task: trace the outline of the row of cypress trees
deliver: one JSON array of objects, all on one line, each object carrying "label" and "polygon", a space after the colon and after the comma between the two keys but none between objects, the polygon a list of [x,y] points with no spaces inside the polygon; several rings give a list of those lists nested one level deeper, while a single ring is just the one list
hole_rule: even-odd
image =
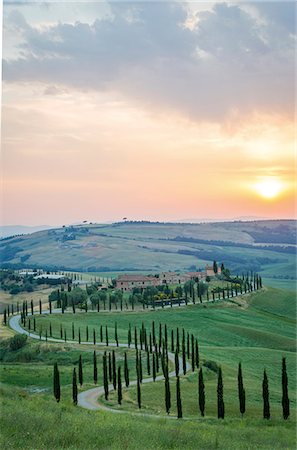
[{"label": "row of cypress trees", "polygon": [[[235,284],[223,289],[218,292],[218,300],[232,297],[262,288],[262,280],[260,276],[254,273],[250,278],[243,275],[240,281],[239,285]],[[3,323],[7,326],[7,318],[15,312],[20,313],[24,316],[27,316],[29,308],[32,316],[34,315],[34,307],[33,300],[30,301],[30,306],[28,306],[28,301],[26,300],[20,305],[18,301],[16,307],[12,304],[7,306],[4,310]],[[69,305],[67,301],[67,294],[65,293],[65,298],[58,302],[57,307],[61,307],[62,314],[67,307],[71,306],[74,315],[76,311],[75,303],[73,302]],[[206,291],[206,299],[215,301],[215,294],[213,291],[210,298],[208,290]],[[195,304],[195,290],[190,288],[190,296]],[[197,287],[197,294],[200,301],[202,304],[202,295]],[[39,314],[42,315],[42,303],[39,299]],[[52,301],[49,300],[49,307],[50,315],[52,312]],[[158,302],[154,301],[152,304],[155,309]],[[123,309],[123,300],[121,300],[121,312]],[[97,311],[100,312],[99,301],[97,307]],[[171,299],[168,300],[172,307],[173,303]],[[164,302],[161,300],[161,306],[164,307]],[[85,311],[88,312],[88,308],[86,303]],[[111,310],[111,302],[109,302],[109,310]],[[186,304],[188,304],[188,299],[186,294]],[[132,302],[132,308],[134,311],[134,302]],[[178,299],[179,305],[182,303],[180,303],[181,299]],[[145,308],[145,304],[143,301],[143,308]],[[147,302],[146,307],[150,306]],[[104,310],[106,309],[104,301]]]},{"label": "row of cypress trees", "polygon": [[[116,367],[116,361],[115,350],[107,354],[105,350],[103,357],[103,382],[105,397],[108,401],[109,391],[109,382],[112,383],[113,389],[117,391],[117,396],[118,404],[122,405],[122,390],[121,367]],[[164,346],[161,356],[161,364],[164,377],[165,395],[165,408],[168,415],[171,407],[171,395],[169,379],[168,360],[168,355]],[[286,421],[290,414],[290,404],[288,394],[288,380],[286,366],[286,359],[282,358],[282,403],[283,417]],[[218,371],[217,388],[217,417],[224,420],[225,412],[222,371],[220,367]],[[136,349],[136,371],[137,399],[138,407],[142,408],[141,397],[141,385],[143,378],[142,359],[141,350]],[[269,387],[266,370],[264,370],[262,386],[263,408],[263,418],[270,419]],[[198,374],[198,402],[201,415],[203,418],[205,414],[205,388],[202,367],[200,367]],[[241,363],[239,363],[238,370],[238,387],[239,407],[242,418],[245,412],[246,402]],[[179,370],[179,363],[175,357],[176,389],[177,418],[183,418]],[[60,388],[60,381],[57,363],[54,364],[54,395],[58,403],[61,395]],[[77,405],[77,381],[76,368],[73,369],[72,390],[73,403]],[[124,358],[124,372],[125,386],[129,387],[130,382],[129,377],[129,370],[127,356],[125,351]],[[97,384],[98,378],[96,353],[94,350],[93,357],[93,375],[94,383]],[[82,358],[80,354],[78,368],[78,380],[81,387],[83,384],[83,371]],[[153,378],[154,382],[156,378],[156,365],[155,361],[159,359],[159,355],[153,352]],[[147,372],[150,376],[150,365],[149,352],[147,352]]]}]

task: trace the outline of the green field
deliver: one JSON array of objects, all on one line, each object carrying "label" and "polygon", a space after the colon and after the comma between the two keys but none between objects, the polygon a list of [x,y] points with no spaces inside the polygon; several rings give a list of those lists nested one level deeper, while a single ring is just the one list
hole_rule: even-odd
[{"label": "green field", "polygon": [[[70,338],[72,323],[77,331],[80,326],[83,341],[87,324],[91,342],[94,328],[98,340],[100,325],[108,326],[110,342],[114,340],[114,323],[117,322],[119,341],[126,342],[128,325],[140,327],[142,323],[149,329],[154,319],[157,331],[159,323],[166,324],[169,332],[177,327],[195,335],[199,340],[200,362],[203,368],[206,390],[206,417],[201,419],[197,403],[197,372],[190,372],[180,378],[184,420],[176,421],[175,388],[175,378],[170,379],[172,402],[170,415],[172,419],[166,417],[164,401],[164,381],[142,385],[142,412],[152,414],[152,418],[139,415],[135,387],[124,389],[122,406],[118,407],[116,395],[111,394],[107,404],[113,408],[128,411],[123,416],[109,412],[84,410],[71,404],[71,375],[81,353],[84,361],[84,390],[94,386],[92,378],[92,361],[94,346],[68,342],[59,344],[29,340],[22,349],[13,352],[8,350],[8,340],[1,341],[2,419],[2,448],[90,449],[95,448],[127,448],[242,449],[295,449],[295,431],[296,401],[295,395],[296,375],[295,366],[296,360],[295,295],[288,291],[270,288],[219,304],[200,305],[152,311],[83,313],[36,316],[37,331],[42,323],[43,333],[51,321],[54,336],[59,337],[61,323]],[[208,360],[222,366],[226,415],[224,421],[216,420],[216,391],[217,373],[206,367]],[[289,421],[282,420],[281,401],[281,358],[286,356],[291,414]],[[237,389],[237,369],[239,360],[242,364],[247,403],[246,416],[241,420],[238,408]],[[271,421],[262,420],[262,379],[265,366],[269,380]],[[51,391],[53,364],[56,360],[60,364],[62,397],[60,404],[56,404]],[[97,346],[98,372],[98,383],[102,385],[102,354],[104,350],[110,351],[111,347]],[[130,380],[135,379],[133,344],[128,352]],[[122,365],[124,349],[115,348],[117,360]],[[144,357],[143,368],[145,373],[146,362]]]}]

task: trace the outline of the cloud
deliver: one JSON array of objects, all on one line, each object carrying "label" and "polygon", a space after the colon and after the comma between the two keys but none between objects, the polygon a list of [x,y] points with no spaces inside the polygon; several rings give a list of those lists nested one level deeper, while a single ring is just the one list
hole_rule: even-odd
[{"label": "cloud", "polygon": [[38,81],[57,86],[61,84],[80,89],[119,92],[131,100],[153,110],[174,111],[195,120],[217,121],[256,111],[287,115],[292,115],[294,107],[294,39],[292,35],[292,24],[286,11],[278,18],[277,8],[269,3],[256,4],[259,13],[265,20],[258,22],[245,10],[238,5],[222,3],[215,4],[211,10],[197,12],[197,25],[191,29],[185,26],[188,13],[185,4],[160,2],[132,3],[110,3],[111,16],[94,20],[92,24],[77,22],[73,24],[61,23],[41,28],[28,25],[19,14],[9,17],[11,26],[22,28],[22,41],[18,44],[22,55],[16,59],[6,58],[3,63],[3,76],[6,81]]}]

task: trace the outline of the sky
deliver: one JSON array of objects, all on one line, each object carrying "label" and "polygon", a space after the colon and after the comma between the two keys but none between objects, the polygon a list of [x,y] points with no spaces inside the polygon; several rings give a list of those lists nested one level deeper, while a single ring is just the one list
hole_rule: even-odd
[{"label": "sky", "polygon": [[296,176],[295,87],[296,3],[284,1],[190,2],[157,1],[135,2],[86,2],[3,1],[2,138],[2,196],[1,225],[26,225],[75,223],[85,220],[96,222],[117,221],[125,217],[132,220],[167,220],[232,219],[240,217],[291,218],[296,216]]}]

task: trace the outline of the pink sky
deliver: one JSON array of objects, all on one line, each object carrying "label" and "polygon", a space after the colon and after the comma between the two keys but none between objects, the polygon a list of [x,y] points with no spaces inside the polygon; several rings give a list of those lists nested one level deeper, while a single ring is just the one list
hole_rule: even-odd
[{"label": "pink sky", "polygon": [[[292,70],[290,48],[292,33],[288,31],[289,23],[277,23],[272,10],[258,9],[251,4],[246,10],[227,4],[225,10],[210,3],[196,9],[191,5],[185,14],[185,3],[172,12],[157,9],[137,11],[146,26],[135,28],[141,36],[134,42],[133,20],[123,26],[123,44],[117,19],[128,15],[124,7],[112,10],[114,29],[107,37],[102,18],[106,11],[95,12],[90,4],[77,5],[81,23],[75,23],[62,4],[49,7],[50,14],[37,5],[23,6],[5,6],[4,11],[4,70],[2,122],[2,168],[3,180],[2,225],[62,224],[85,220],[96,221],[131,219],[172,220],[211,218],[231,219],[241,216],[255,216],[271,218],[290,218],[294,216],[295,140]],[[198,35],[202,46],[193,57],[194,39],[201,31],[198,25],[203,22],[212,39]],[[105,38],[108,54],[104,49],[105,65],[95,64],[101,35]],[[276,187],[276,195],[272,198],[265,197],[259,186],[271,181]],[[263,49],[250,30],[255,23],[269,44]],[[218,37],[224,53],[221,57],[216,41],[217,25],[222,23],[228,21],[228,31],[223,26]],[[163,31],[164,21],[175,47],[167,46]],[[241,36],[245,48],[233,48],[235,35]],[[180,19],[187,17],[186,33],[180,31]],[[147,31],[156,19],[160,20],[159,28],[155,24],[153,33]],[[138,51],[148,40],[147,32],[152,44]],[[119,53],[113,50],[120,45],[127,45]],[[268,26],[259,19],[266,14]],[[238,27],[237,20],[242,20],[243,28]],[[193,18],[199,19],[193,29]],[[91,53],[86,60],[86,48]]]}]

